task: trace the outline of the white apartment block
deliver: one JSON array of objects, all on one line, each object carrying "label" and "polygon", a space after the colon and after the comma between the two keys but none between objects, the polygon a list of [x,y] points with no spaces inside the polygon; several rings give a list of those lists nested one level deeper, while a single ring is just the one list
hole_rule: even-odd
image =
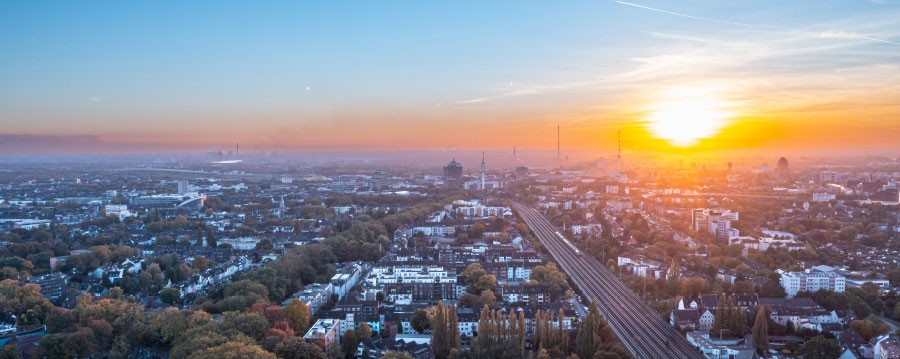
[{"label": "white apartment block", "polygon": [[454,270],[449,270],[442,266],[438,265],[387,265],[387,266],[375,266],[366,280],[371,286],[377,286],[386,284],[405,283],[456,283],[457,275]]},{"label": "white apartment block", "polygon": [[813,193],[812,197],[812,201],[815,202],[828,202],[836,199],[836,195],[828,193]]},{"label": "white apartment block", "polygon": [[786,272],[782,270],[777,271],[781,276],[780,283],[785,290],[788,297],[794,297],[799,292],[815,292],[821,289],[837,292],[844,292],[846,287],[846,278],[834,272],[826,272],[814,270],[808,270],[801,272]]}]

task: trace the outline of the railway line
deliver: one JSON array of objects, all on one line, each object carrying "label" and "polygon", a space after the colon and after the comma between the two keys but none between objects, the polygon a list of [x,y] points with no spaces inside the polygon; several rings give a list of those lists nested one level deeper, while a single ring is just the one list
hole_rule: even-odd
[{"label": "railway line", "polygon": [[601,312],[617,336],[629,352],[638,359],[677,358],[682,359],[703,358],[699,351],[687,342],[684,336],[660,318],[659,314],[622,283],[617,276],[596,259],[588,255],[584,255],[551,224],[542,214],[527,206],[516,203],[514,205],[520,217],[524,220],[557,262],[563,271],[568,274],[572,281],[591,301],[596,300]]}]

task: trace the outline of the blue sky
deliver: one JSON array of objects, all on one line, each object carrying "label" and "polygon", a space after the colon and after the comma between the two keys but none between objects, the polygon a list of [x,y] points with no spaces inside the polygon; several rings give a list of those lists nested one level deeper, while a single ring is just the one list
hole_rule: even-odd
[{"label": "blue sky", "polygon": [[[853,102],[860,98],[877,98],[882,121],[890,121],[897,107],[884,97],[897,92],[894,71],[900,59],[900,5],[895,1],[635,1],[630,4],[612,1],[454,1],[324,2],[170,1],[7,1],[0,3],[0,109],[6,134],[95,135],[105,140],[171,143],[194,142],[201,131],[203,144],[235,139],[292,148],[296,137],[313,137],[296,147],[362,143],[374,135],[383,139],[372,144],[418,147],[418,142],[401,143],[406,138],[484,146],[490,140],[470,133],[510,128],[518,136],[534,135],[524,129],[560,123],[600,136],[610,136],[611,128],[634,122],[658,88],[698,82],[705,87],[727,87],[722,95],[737,104],[752,102],[758,113]],[[836,94],[835,86],[866,81],[882,86],[850,87]],[[331,138],[336,131],[345,131],[340,138]]]}]

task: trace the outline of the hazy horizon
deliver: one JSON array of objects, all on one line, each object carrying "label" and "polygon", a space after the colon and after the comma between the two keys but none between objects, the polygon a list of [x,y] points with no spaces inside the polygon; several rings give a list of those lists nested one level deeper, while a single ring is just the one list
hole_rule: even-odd
[{"label": "hazy horizon", "polygon": [[582,1],[561,5],[537,2],[489,3],[485,2],[354,4],[274,2],[250,5],[238,2],[192,3],[4,3],[0,12],[0,46],[8,50],[0,60],[0,111],[4,117],[0,148],[4,155],[87,153],[170,153],[207,151],[217,144],[229,150],[239,141],[243,152],[299,152],[418,151],[456,148],[496,151],[514,148],[555,150],[557,124],[563,149],[572,157],[585,153],[611,154],[619,131],[629,150],[668,153],[713,153],[725,150],[791,149],[814,152],[823,149],[895,149],[900,127],[900,19],[897,1],[755,2]]}]

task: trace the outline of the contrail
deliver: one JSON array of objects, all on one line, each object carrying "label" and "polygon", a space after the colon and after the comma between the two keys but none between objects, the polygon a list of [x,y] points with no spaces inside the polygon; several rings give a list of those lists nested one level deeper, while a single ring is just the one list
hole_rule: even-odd
[{"label": "contrail", "polygon": [[900,45],[900,43],[891,41],[873,38],[854,34],[850,34],[848,35],[856,38],[879,42],[896,45]]},{"label": "contrail", "polygon": [[745,27],[752,27],[751,25],[709,18],[695,16],[674,12],[651,7],[618,0],[613,0],[617,3],[653,11],[655,11],[669,14],[698,20],[720,23]]},{"label": "contrail", "polygon": [[[648,10],[655,11],[678,16],[699,20],[719,23],[745,27],[752,28],[752,25],[728,21],[709,18],[701,17],[679,13],[660,9],[637,4],[619,0],[613,0],[617,3]],[[900,42],[897,42],[875,38],[849,33],[842,32],[834,36],[837,38],[843,37],[844,38],[852,37],[853,38],[872,41],[896,45],[900,45]]]}]

